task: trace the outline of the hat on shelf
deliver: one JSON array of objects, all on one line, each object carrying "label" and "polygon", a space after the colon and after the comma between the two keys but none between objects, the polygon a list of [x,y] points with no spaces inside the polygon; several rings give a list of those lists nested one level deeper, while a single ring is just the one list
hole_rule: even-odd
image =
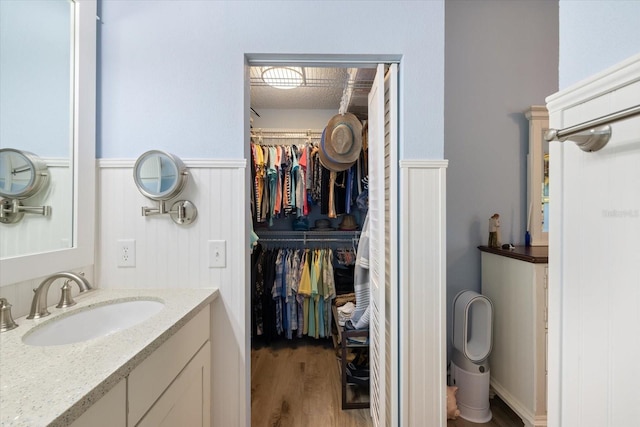
[{"label": "hat on shelf", "polygon": [[299,218],[295,218],[293,222],[292,227],[294,231],[305,231],[309,230],[309,223],[307,218],[305,217],[301,217]]},{"label": "hat on shelf", "polygon": [[349,214],[343,216],[341,223],[339,225],[339,230],[348,231],[353,231],[358,229],[358,225],[356,220],[354,216]]},{"label": "hat on shelf", "polygon": [[355,163],[360,155],[362,147],[362,125],[358,118],[352,113],[336,114],[331,118],[323,132],[323,136],[321,140],[321,146],[319,152],[320,160],[324,167],[332,171],[337,172],[345,170]]},{"label": "hat on shelf", "polygon": [[326,219],[317,219],[314,224],[315,226],[311,228],[311,230],[318,231],[326,231],[335,230],[335,228],[331,227],[331,223],[330,220]]}]

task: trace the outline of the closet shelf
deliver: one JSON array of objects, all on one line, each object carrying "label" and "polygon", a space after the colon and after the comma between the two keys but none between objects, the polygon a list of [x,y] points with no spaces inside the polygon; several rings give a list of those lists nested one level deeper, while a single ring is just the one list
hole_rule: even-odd
[{"label": "closet shelf", "polygon": [[253,128],[251,131],[251,137],[262,137],[270,139],[287,138],[293,138],[300,139],[309,137],[318,138],[322,136],[322,129],[302,129],[280,128]]},{"label": "closet shelf", "polygon": [[276,231],[254,230],[259,237],[259,242],[341,242],[350,241],[355,245],[357,244],[360,234],[360,230],[350,231],[337,230],[321,231],[316,231],[312,230],[308,231]]},{"label": "closet shelf", "polygon": [[337,340],[340,346],[341,354],[339,363],[341,379],[342,397],[341,401],[342,405],[342,409],[361,409],[370,407],[370,402],[350,402],[347,397],[347,354],[349,349],[362,348],[368,348],[369,344],[351,342],[349,338],[369,338],[369,329],[347,330],[338,324],[338,313],[335,304],[332,309],[334,324],[334,332],[335,330],[334,345]]},{"label": "closet shelf", "polygon": [[255,229],[254,231],[260,236],[270,237],[273,236],[292,236],[294,237],[302,235],[315,236],[335,236],[356,237],[360,235],[360,230],[328,230],[324,231],[318,230],[298,231],[286,230],[278,231],[280,230],[265,230]]}]

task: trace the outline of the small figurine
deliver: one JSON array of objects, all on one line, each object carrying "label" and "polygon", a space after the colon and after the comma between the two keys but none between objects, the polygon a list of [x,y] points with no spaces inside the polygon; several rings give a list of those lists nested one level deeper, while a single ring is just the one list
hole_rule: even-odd
[{"label": "small figurine", "polygon": [[499,214],[495,213],[489,220],[489,235],[488,246],[494,248],[500,247],[499,239],[499,226],[500,228]]}]

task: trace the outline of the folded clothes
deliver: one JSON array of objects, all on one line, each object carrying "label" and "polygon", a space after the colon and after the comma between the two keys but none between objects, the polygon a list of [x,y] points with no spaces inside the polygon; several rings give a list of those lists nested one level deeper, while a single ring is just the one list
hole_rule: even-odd
[{"label": "folded clothes", "polygon": [[352,292],[350,293],[337,296],[334,300],[334,304],[337,307],[344,305],[347,302],[351,302],[355,303],[356,299],[355,298],[355,294],[356,293]]},{"label": "folded clothes", "polygon": [[355,309],[355,304],[351,302],[348,302],[343,305],[337,308],[338,318],[338,324],[343,327],[347,321],[351,318],[352,314]]},{"label": "folded clothes", "polygon": [[350,302],[347,302],[343,305],[338,307],[337,310],[339,314],[343,314],[347,315],[351,315],[355,309],[355,305],[354,303],[349,301]]}]

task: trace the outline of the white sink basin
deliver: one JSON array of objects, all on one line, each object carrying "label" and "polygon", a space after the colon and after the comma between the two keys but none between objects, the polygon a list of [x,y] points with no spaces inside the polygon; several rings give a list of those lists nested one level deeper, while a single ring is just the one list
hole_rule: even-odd
[{"label": "white sink basin", "polygon": [[81,309],[69,315],[56,318],[37,327],[23,337],[23,342],[28,345],[39,346],[49,346],[69,344],[80,342],[95,338],[102,337],[126,329],[143,321],[158,313],[165,306],[162,302],[151,300],[131,300],[114,302],[85,309]]}]

